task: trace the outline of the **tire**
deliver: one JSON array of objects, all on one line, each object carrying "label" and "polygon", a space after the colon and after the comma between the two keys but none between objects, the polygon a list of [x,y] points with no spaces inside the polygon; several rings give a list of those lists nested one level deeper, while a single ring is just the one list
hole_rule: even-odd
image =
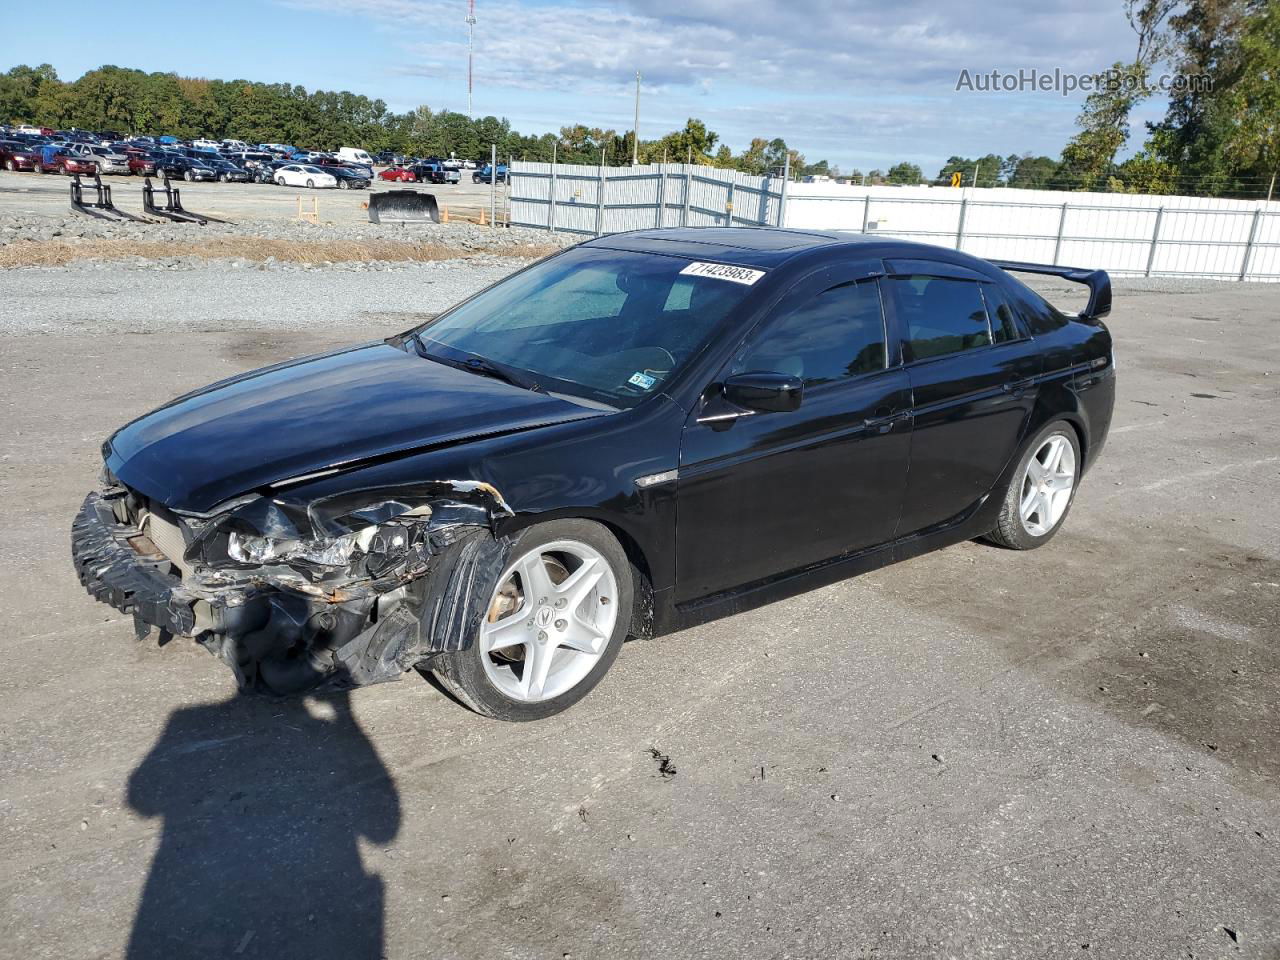
[{"label": "tire", "polygon": [[314,189],[315,187],[314,181],[309,178],[306,182],[306,187],[309,189]]},{"label": "tire", "polygon": [[282,187],[287,185],[284,177],[280,175],[275,182]]},{"label": "tire", "polygon": [[346,190],[350,189],[350,185],[348,181],[344,180],[339,180],[338,185],[339,189]]},{"label": "tire", "polygon": [[189,182],[194,182],[196,178],[194,172],[191,170],[187,170],[184,175],[185,179]]},{"label": "tire", "polygon": [[17,172],[17,166],[16,162],[12,158],[6,162],[6,169],[11,172]]},{"label": "tire", "polygon": [[997,526],[985,536],[990,542],[1009,549],[1028,550],[1042,546],[1054,537],[1066,520],[1079,485],[1082,459],[1076,430],[1064,420],[1051,423],[1038,432],[1023,450],[1002,505]]},{"label": "tire", "polygon": [[[467,649],[437,656],[430,668],[443,687],[464,705],[484,716],[510,722],[534,721],[559,713],[581,700],[598,684],[613,663],[630,628],[635,583],[628,558],[615,537],[603,526],[588,520],[570,519],[541,523],[520,533],[511,548],[507,569],[500,575],[491,604],[518,578],[523,588],[523,573],[531,559],[549,575],[543,584],[547,597],[519,596],[517,611],[497,619],[496,624],[508,623],[503,650],[485,650],[492,641],[486,637],[487,616]],[[571,586],[577,569],[568,566],[574,559],[583,564],[582,556],[591,558],[591,570],[602,574],[575,608],[561,606],[551,598],[562,585]],[[544,687],[560,688],[556,694],[544,697],[542,689],[523,700],[512,692],[528,681],[523,676],[527,664],[533,664],[540,652],[547,656]],[[588,609],[595,627],[589,628],[577,613]],[[595,634],[593,650],[582,649],[584,638]],[[555,580],[558,558],[561,580]]]},{"label": "tire", "polygon": [[38,161],[33,164],[33,172],[37,174],[43,175],[45,172],[45,168],[41,162]]}]

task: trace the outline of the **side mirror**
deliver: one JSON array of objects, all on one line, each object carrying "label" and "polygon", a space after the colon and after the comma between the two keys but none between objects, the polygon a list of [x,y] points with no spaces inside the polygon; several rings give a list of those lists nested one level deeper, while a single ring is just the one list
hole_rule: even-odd
[{"label": "side mirror", "polygon": [[799,408],[803,394],[803,381],[799,377],[773,372],[748,372],[729,377],[723,383],[723,393],[726,399],[735,404],[748,409],[766,412],[789,412]]}]

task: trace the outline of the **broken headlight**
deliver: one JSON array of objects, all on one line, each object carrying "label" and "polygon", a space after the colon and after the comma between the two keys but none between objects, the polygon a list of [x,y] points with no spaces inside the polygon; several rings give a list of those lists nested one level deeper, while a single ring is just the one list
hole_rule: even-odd
[{"label": "broken headlight", "polygon": [[278,562],[300,562],[329,567],[345,567],[349,564],[363,537],[372,535],[374,527],[367,531],[359,531],[333,538],[313,540],[276,539],[231,532],[228,539],[227,552],[232,559],[242,563],[263,564]]}]

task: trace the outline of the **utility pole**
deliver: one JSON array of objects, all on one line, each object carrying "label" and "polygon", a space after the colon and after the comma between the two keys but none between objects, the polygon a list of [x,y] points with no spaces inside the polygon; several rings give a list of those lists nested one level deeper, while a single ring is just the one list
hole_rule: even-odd
[{"label": "utility pole", "polygon": [[1277,173],[1273,172],[1272,178],[1271,178],[1267,196],[1267,202],[1271,202],[1277,177]]},{"label": "utility pole", "polygon": [[641,74],[638,69],[635,76],[636,82],[634,123],[633,128],[633,158],[632,163],[633,167],[638,165],[639,120]]},{"label": "utility pole", "polygon": [[973,177],[973,181],[972,186],[976,188],[978,184],[978,175],[980,163],[975,162],[975,167]]},{"label": "utility pole", "polygon": [[474,5],[476,0],[469,0],[468,13],[465,21],[468,26],[468,67],[467,114],[469,119],[473,119],[473,107],[472,103],[473,93],[473,66],[474,44],[474,29],[476,22]]}]

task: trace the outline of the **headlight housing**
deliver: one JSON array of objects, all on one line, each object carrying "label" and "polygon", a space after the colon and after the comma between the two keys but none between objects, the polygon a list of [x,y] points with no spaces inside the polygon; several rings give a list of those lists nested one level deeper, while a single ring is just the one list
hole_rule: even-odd
[{"label": "headlight housing", "polygon": [[364,536],[371,538],[376,528],[369,528],[334,538],[313,540],[279,539],[255,536],[233,531],[228,537],[227,552],[230,558],[238,562],[262,565],[277,562],[301,562],[327,567],[344,567],[350,564],[352,557]]}]

